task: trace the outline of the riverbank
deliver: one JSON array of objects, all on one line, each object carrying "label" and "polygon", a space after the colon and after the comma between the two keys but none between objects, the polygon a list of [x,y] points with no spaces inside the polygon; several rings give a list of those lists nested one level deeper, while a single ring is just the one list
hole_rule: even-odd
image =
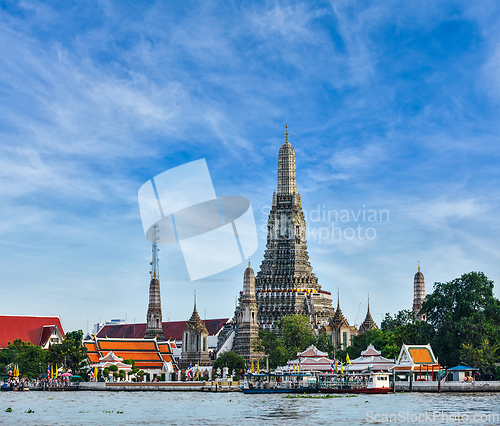
[{"label": "riverbank", "polygon": [[81,382],[79,385],[79,390],[94,391],[186,391],[209,392],[241,392],[238,382],[203,382],[193,381],[191,382],[110,382]]},{"label": "riverbank", "polygon": [[414,382],[410,384],[409,382],[396,382],[396,392],[430,392],[434,393],[443,392],[456,392],[460,393],[469,392],[500,392],[500,381],[483,381],[463,382],[441,381],[441,386],[436,380],[431,382]]}]

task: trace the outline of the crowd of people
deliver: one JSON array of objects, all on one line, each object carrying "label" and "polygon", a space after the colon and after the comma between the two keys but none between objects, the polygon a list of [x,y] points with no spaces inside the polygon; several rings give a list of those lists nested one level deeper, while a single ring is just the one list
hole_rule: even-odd
[{"label": "crowd of people", "polygon": [[52,379],[42,378],[31,379],[25,378],[15,378],[9,378],[3,382],[2,390],[6,391],[19,390],[47,390],[50,388],[59,388],[68,386],[71,384],[67,378],[56,378]]}]

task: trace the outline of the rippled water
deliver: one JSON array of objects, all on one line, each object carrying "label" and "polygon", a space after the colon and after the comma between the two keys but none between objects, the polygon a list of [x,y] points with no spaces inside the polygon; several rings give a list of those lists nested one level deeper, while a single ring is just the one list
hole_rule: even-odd
[{"label": "rippled water", "polygon": [[[382,414],[400,414],[394,419],[404,423],[420,423],[416,415],[424,415],[419,420],[425,419],[425,412],[442,411],[447,415],[453,415],[458,412],[468,417],[467,421],[449,421],[449,423],[474,424],[473,416],[477,415],[477,421],[485,420],[482,424],[500,424],[492,418],[488,421],[487,415],[500,414],[500,394],[489,393],[473,394],[434,394],[414,393],[331,398],[327,399],[313,398],[286,399],[283,395],[247,395],[240,393],[160,392],[43,392],[32,391],[28,392],[0,392],[0,424],[66,425],[133,425],[150,424],[195,425],[200,424],[231,425],[245,423],[256,425],[263,424],[289,424],[330,425],[335,422],[340,422],[344,425],[377,424],[375,420],[383,421]],[[442,424],[443,417],[428,418],[429,423]],[[12,412],[4,412],[7,407],[12,407]],[[31,409],[35,413],[27,413]]]}]

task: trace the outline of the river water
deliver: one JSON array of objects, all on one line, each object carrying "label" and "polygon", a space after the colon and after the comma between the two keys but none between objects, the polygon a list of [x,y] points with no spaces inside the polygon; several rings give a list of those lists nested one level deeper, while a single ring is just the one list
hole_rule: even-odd
[{"label": "river water", "polygon": [[[136,425],[162,424],[171,425],[224,425],[247,424],[251,425],[270,424],[285,424],[330,425],[339,421],[343,426],[369,424],[401,423],[418,424],[482,424],[495,425],[500,424],[500,394],[493,393],[459,394],[403,393],[383,395],[340,396],[326,399],[317,394],[310,398],[287,398],[282,394],[247,395],[239,393],[161,392],[99,392],[91,391],[69,392],[31,392],[0,392],[0,424],[25,425]],[[12,412],[4,411],[10,407]]]}]

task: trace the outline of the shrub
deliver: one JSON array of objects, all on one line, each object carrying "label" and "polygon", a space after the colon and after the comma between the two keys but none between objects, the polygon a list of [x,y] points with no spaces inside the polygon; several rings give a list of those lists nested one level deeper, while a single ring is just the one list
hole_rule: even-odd
[{"label": "shrub", "polygon": [[113,372],[117,372],[118,371],[118,367],[115,365],[111,365],[109,368],[109,370]]}]

